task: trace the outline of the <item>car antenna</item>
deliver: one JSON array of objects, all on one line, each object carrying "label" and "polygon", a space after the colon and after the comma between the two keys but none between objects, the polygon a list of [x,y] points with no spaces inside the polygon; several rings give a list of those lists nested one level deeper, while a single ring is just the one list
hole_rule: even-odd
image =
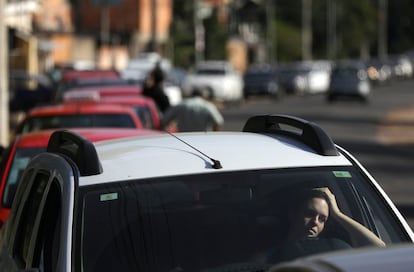
[{"label": "car antenna", "polygon": [[208,156],[204,153],[202,152],[198,149],[181,139],[172,133],[166,130],[164,131],[175,138],[198,152],[212,161],[212,167],[215,169],[221,169],[222,167],[221,162],[218,160],[212,158]]}]

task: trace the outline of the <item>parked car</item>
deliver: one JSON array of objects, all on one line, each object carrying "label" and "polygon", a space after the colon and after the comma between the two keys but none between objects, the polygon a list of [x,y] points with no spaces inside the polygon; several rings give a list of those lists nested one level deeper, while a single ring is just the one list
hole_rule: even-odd
[{"label": "parked car", "polygon": [[324,61],[320,60],[318,61],[312,61],[296,62],[285,64],[280,65],[278,72],[281,84],[289,93],[300,94],[300,95],[325,93],[329,87],[329,83],[331,70],[331,63],[328,61]]},{"label": "parked car", "polygon": [[133,89],[140,94],[142,91],[142,87],[134,82],[129,81],[122,78],[93,78],[91,79],[79,79],[71,81],[67,83],[62,82],[57,89],[56,94],[53,101],[56,103],[59,103],[63,101],[66,92],[74,90],[87,90],[91,89],[108,90],[106,91],[113,90],[120,90],[117,92],[125,92],[126,90]]},{"label": "parked car", "polygon": [[104,97],[117,96],[129,96],[133,97],[142,95],[142,87],[135,85],[117,85],[107,86],[103,85],[101,86],[85,87],[71,88],[65,91],[62,97],[61,102],[72,101],[78,99],[81,101],[94,96]]},{"label": "parked car", "polygon": [[331,102],[338,99],[345,98],[352,98],[361,100],[363,102],[367,102],[371,93],[371,83],[367,73],[367,68],[363,62],[359,61],[350,60],[348,61],[341,61],[335,64],[331,74],[329,89],[326,95],[328,101]]},{"label": "parked car", "polygon": [[131,59],[125,69],[121,71],[121,75],[123,79],[133,82],[138,85],[142,87],[147,77],[150,72],[155,66],[157,62],[160,62],[160,66],[163,72],[165,77],[163,87],[165,93],[169,99],[170,105],[176,105],[181,102],[182,98],[182,94],[181,87],[177,81],[176,83],[175,74],[170,74],[176,70],[171,64],[170,60],[161,57],[158,53],[152,52],[148,52],[146,53],[142,53],[136,58]]},{"label": "parked car", "polygon": [[226,102],[239,102],[243,97],[243,79],[241,74],[234,69],[230,62],[226,61],[217,61],[211,60],[201,62],[196,65],[193,71],[187,74],[184,80],[182,88],[183,88],[183,96],[191,96],[195,89],[204,88],[210,90],[210,97],[215,100]]},{"label": "parked car", "polygon": [[[122,95],[118,95],[116,91],[112,92],[112,89],[105,89],[95,90],[92,89],[88,90],[78,90],[66,91],[64,98],[64,102],[74,103],[75,102],[83,102],[87,101],[105,104],[114,104],[126,106],[131,107],[135,112],[139,118],[144,128],[149,129],[160,129],[160,123],[161,115],[153,99],[139,94],[129,93]],[[129,90],[128,88],[123,90]]]},{"label": "parked car", "polygon": [[148,74],[155,66],[157,62],[161,62],[160,63],[161,68],[165,74],[168,74],[172,68],[171,61],[154,52],[147,52],[139,54],[139,56],[130,60],[129,61],[126,68],[121,71],[121,77],[125,79],[141,81],[142,82],[144,81]]},{"label": "parked car", "polygon": [[305,88],[306,84],[306,81],[304,76],[302,76],[298,66],[297,65],[293,63],[288,63],[290,64],[282,64],[277,67],[277,74],[279,81],[280,86],[284,89],[286,93],[291,95],[294,94],[299,94],[304,93]]},{"label": "parked car", "polygon": [[[264,271],[273,265],[263,258],[286,238],[288,209],[300,189],[327,187],[335,194],[338,205],[344,214],[354,219],[389,246],[414,241],[414,234],[408,224],[379,184],[349,152],[334,143],[322,128],[313,123],[296,117],[281,115],[266,116],[255,116],[247,120],[242,132],[202,132],[166,134],[93,143],[69,131],[56,131],[51,137],[46,152],[38,155],[29,162],[20,180],[10,214],[1,231],[0,246],[0,270],[5,271],[26,270],[71,271]],[[356,247],[355,241],[350,240],[349,232],[332,220],[327,220],[326,236],[337,237]]]},{"label": "parked car", "polygon": [[[19,181],[24,169],[32,158],[39,153],[45,152],[47,147],[50,136],[55,130],[48,130],[36,131],[16,136],[11,144],[4,151],[0,165],[0,228],[6,220],[9,215],[12,204]],[[112,139],[117,139],[125,137],[155,135],[161,133],[159,131],[143,129],[138,130],[129,128],[71,128],[72,131],[84,137],[93,142],[95,142]]]},{"label": "parked car", "polygon": [[369,271],[382,272],[387,272],[391,271],[396,272],[411,272],[414,265],[414,261],[413,257],[414,253],[414,245],[411,243],[405,244],[391,246],[385,249],[371,248],[366,248],[358,250],[332,253],[316,255],[290,262],[277,265],[268,270],[270,272],[349,272],[365,272]]},{"label": "parked car", "polygon": [[55,94],[53,86],[52,81],[46,74],[30,74],[26,71],[16,70],[12,70],[9,74],[9,108],[11,113],[18,112],[25,112],[37,106],[48,104],[52,101]]},{"label": "parked car", "polygon": [[394,78],[393,71],[391,64],[388,61],[379,59],[377,58],[373,58],[366,61],[365,64],[367,66],[367,70],[368,76],[373,84],[378,85],[383,85],[389,83]]},{"label": "parked car", "polygon": [[86,69],[82,70],[76,69],[67,69],[62,72],[61,79],[62,81],[67,82],[83,79],[117,79],[121,77],[121,76],[118,71],[114,70],[92,69]]},{"label": "parked car", "polygon": [[279,99],[284,95],[284,91],[279,84],[277,74],[274,68],[270,67],[252,67],[245,72],[243,78],[243,89],[244,97],[247,98],[251,96],[265,95],[270,96],[274,98]]},{"label": "parked car", "polygon": [[34,108],[30,111],[16,128],[14,135],[27,133],[33,131],[55,128],[90,127],[116,127],[135,128],[139,129],[143,128],[141,121],[132,108],[119,105],[101,104],[93,102],[86,102],[82,103],[65,103]]}]

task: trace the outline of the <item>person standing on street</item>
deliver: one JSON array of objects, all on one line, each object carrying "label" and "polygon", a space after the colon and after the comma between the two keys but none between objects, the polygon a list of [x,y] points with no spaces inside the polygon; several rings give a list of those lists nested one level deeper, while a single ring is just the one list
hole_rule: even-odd
[{"label": "person standing on street", "polygon": [[164,113],[170,106],[169,97],[165,94],[163,86],[164,82],[164,74],[158,61],[155,66],[148,75],[144,83],[143,91],[143,95],[144,95],[153,99],[161,113]]},{"label": "person standing on street", "polygon": [[184,100],[175,106],[169,108],[164,114],[162,122],[162,128],[170,127],[172,123],[176,122],[177,131],[181,132],[200,131],[216,131],[220,130],[224,122],[223,116],[218,109],[212,102],[208,101],[207,94],[207,90],[203,89],[198,89],[193,92],[193,96]]}]

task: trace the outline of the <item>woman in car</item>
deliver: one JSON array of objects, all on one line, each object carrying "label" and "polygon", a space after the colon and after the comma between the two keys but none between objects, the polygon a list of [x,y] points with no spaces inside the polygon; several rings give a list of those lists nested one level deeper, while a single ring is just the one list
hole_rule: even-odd
[{"label": "woman in car", "polygon": [[[327,187],[322,188],[317,188],[308,190],[300,194],[300,201],[296,202],[289,214],[289,228],[286,241],[279,247],[270,254],[268,261],[272,263],[291,260],[300,257],[308,255],[331,251],[350,249],[354,247],[370,246],[385,247],[385,243],[367,228],[342,212],[339,208],[336,201],[335,196]],[[350,244],[338,238],[328,237],[322,237],[328,219],[332,219],[345,229],[350,238]]]}]

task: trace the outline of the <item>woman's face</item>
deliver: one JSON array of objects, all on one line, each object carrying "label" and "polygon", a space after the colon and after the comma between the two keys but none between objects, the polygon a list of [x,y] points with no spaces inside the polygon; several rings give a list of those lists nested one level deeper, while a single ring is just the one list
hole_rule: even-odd
[{"label": "woman's face", "polygon": [[305,237],[318,237],[321,232],[323,231],[324,227],[329,215],[329,208],[328,204],[325,199],[315,197],[309,200],[305,206],[302,212],[303,226],[304,227],[303,231]]}]

